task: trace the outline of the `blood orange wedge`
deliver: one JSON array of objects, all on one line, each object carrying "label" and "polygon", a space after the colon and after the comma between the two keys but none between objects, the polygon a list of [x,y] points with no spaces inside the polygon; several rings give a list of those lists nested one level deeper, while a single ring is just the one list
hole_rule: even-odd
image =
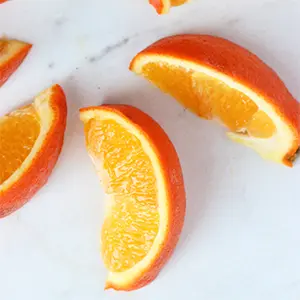
[{"label": "blood orange wedge", "polygon": [[21,64],[27,55],[32,46],[27,43],[15,40],[0,39],[0,86],[4,84],[7,80]]},{"label": "blood orange wedge", "polygon": [[134,107],[121,105],[106,106],[85,108],[81,109],[80,114],[81,119],[84,123],[87,149],[101,178],[108,197],[107,202],[107,210],[102,232],[102,254],[105,264],[109,271],[106,287],[118,290],[134,290],[142,287],[154,280],[171,255],[178,241],[184,221],[185,211],[185,193],[180,163],[174,147],[166,134],[158,124],[146,114]]},{"label": "blood orange wedge", "polygon": [[23,206],[46,182],[56,163],[63,144],[67,112],[65,96],[60,86],[56,85],[41,93],[32,104],[21,108],[1,118],[0,119],[0,217],[4,217]]},{"label": "blood orange wedge", "polygon": [[168,13],[172,6],[179,6],[189,1],[190,0],[149,0],[149,2],[156,10],[158,14],[164,14]]},{"label": "blood orange wedge", "polygon": [[299,118],[300,114],[299,103],[294,99],[276,73],[256,56],[245,49],[227,40],[218,37],[197,35],[179,35],[163,39],[155,43],[137,55],[131,63],[130,69],[136,73],[142,75],[157,86],[163,91],[170,94],[186,107],[201,117],[208,119],[216,118],[230,129],[229,137],[233,140],[250,147],[259,153],[262,157],[291,167],[299,147]]}]

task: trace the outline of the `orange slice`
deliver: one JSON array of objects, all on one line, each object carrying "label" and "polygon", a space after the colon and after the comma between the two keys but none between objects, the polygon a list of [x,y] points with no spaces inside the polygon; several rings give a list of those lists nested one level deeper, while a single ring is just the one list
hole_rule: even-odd
[{"label": "orange slice", "polygon": [[1,118],[0,119],[0,217],[4,217],[23,206],[47,181],[57,161],[63,144],[67,112],[65,96],[60,86],[56,85],[41,93],[34,101],[33,104],[23,107]]},{"label": "orange slice", "polygon": [[105,106],[81,109],[80,116],[84,123],[87,149],[102,180],[105,190],[108,195],[105,220],[102,231],[102,255],[109,272],[106,288],[112,288],[118,290],[134,290],[142,287],[154,280],[171,255],[178,241],[183,225],[185,213],[185,193],[180,163],[174,147],[166,134],[158,124],[146,114],[134,107],[122,105]]},{"label": "orange slice", "polygon": [[179,6],[189,1],[190,0],[149,0],[149,2],[156,10],[158,14],[164,14],[168,13],[172,6]]},{"label": "orange slice", "polygon": [[250,147],[259,153],[262,157],[291,167],[299,147],[299,135],[300,129],[299,122],[300,110],[299,103],[294,99],[276,73],[256,56],[245,49],[227,40],[218,37],[197,35],[179,35],[160,40],[137,55],[131,63],[130,69],[136,73],[145,77],[163,91],[170,94],[186,107],[201,117],[208,119],[218,119],[231,130],[227,135],[234,141]]},{"label": "orange slice", "polygon": [[15,40],[0,39],[0,86],[4,84],[7,80],[15,71],[20,65],[23,61],[27,55],[32,46],[30,44]]}]

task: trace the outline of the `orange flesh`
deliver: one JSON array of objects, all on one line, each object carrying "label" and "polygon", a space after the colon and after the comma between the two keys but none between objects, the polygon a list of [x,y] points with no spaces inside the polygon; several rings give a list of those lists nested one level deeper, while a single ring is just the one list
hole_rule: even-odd
[{"label": "orange flesh", "polygon": [[7,51],[8,53],[10,47],[8,46],[10,46],[9,42],[5,39],[1,39],[0,42],[0,55],[7,54]]},{"label": "orange flesh", "polygon": [[2,40],[0,40],[0,55],[3,50],[5,46],[6,42]]},{"label": "orange flesh", "polygon": [[171,5],[174,6],[178,6],[183,4],[188,1],[186,0],[171,0]]},{"label": "orange flesh", "polygon": [[1,165],[0,174],[0,185],[11,176],[21,165],[29,154],[39,135],[40,131],[40,127],[39,118],[33,106],[30,105],[1,118],[0,119],[0,167]]},{"label": "orange flesh", "polygon": [[159,229],[159,216],[157,208],[157,193],[156,180],[151,161],[143,149],[140,140],[115,121],[113,120],[100,120],[92,119],[85,126],[85,131],[89,152],[92,157],[101,176],[106,193],[110,196],[107,201],[109,209],[108,214],[102,229],[102,253],[106,267],[113,272],[120,272],[125,271],[131,268],[144,258],[150,250]]},{"label": "orange flesh", "polygon": [[253,137],[262,138],[270,138],[275,133],[276,128],[273,122],[264,112],[260,111],[255,103],[244,94],[232,88],[220,81],[203,73],[199,73],[177,66],[175,67],[163,62],[157,63],[148,63],[143,68],[143,75],[162,90],[167,93],[170,94],[186,107],[201,117],[208,119],[217,118],[232,131],[247,134]]}]

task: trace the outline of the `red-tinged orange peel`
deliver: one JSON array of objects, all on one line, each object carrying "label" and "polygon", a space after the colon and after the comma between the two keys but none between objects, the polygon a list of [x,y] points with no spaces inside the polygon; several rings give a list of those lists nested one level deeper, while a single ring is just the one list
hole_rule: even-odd
[{"label": "red-tinged orange peel", "polygon": [[55,85],[37,96],[32,104],[21,108],[5,116],[0,118],[0,207],[0,218],[7,216],[21,207],[31,199],[46,183],[58,159],[63,143],[66,124],[67,108],[65,95],[62,89],[59,85]]},{"label": "red-tinged orange peel", "polygon": [[292,166],[300,144],[300,106],[274,71],[255,55],[242,47],[222,38],[204,35],[178,35],[165,38],[151,45],[136,56],[131,63],[130,69],[136,73],[146,78],[165,92],[170,94],[186,107],[201,117],[208,119],[218,119],[230,130],[228,134],[229,138],[253,149],[266,159],[281,163],[288,166]]},{"label": "red-tinged orange peel", "polygon": [[27,43],[16,40],[0,39],[0,86],[2,86],[21,64],[28,54],[32,46],[32,45]]},{"label": "red-tinged orange peel", "polygon": [[178,241],[184,222],[186,201],[184,185],[181,167],[175,148],[162,128],[149,116],[138,109],[127,105],[104,105],[97,107],[88,107],[80,110],[80,117],[84,124],[87,148],[108,196],[105,219],[102,231],[102,256],[109,273],[105,289],[123,290],[127,291],[141,288],[155,279],[172,254]]}]

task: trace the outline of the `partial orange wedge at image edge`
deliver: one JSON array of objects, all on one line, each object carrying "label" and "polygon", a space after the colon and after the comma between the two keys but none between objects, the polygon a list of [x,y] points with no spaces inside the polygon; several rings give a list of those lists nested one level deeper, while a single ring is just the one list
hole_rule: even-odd
[{"label": "partial orange wedge at image edge", "polygon": [[32,104],[23,107],[10,113],[5,116],[0,118],[0,163],[1,167],[0,172],[0,218],[7,216],[21,207],[29,201],[46,183],[57,161],[63,145],[67,113],[66,98],[62,88],[58,85],[54,85],[37,96]]},{"label": "partial orange wedge at image edge", "polygon": [[5,39],[3,37],[0,41],[0,86],[2,86],[21,64],[28,54],[32,46],[32,45],[21,41]]},{"label": "partial orange wedge at image edge", "polygon": [[175,6],[179,6],[184,4],[188,2],[190,0],[149,0],[149,2],[156,10],[158,14],[167,14],[170,10],[171,8]]},{"label": "partial orange wedge at image edge", "polygon": [[228,135],[230,139],[253,149],[266,159],[291,167],[297,155],[299,147],[300,119],[300,107],[276,73],[255,55],[243,48],[225,39],[217,37],[204,35],[178,35],[165,38],[153,44],[138,54],[131,62],[130,69],[139,75],[143,76],[166,93],[170,94],[184,106],[199,116],[206,119],[217,119],[229,129]]},{"label": "partial orange wedge at image edge", "polygon": [[151,117],[134,107],[125,105],[101,105],[103,106],[84,108],[80,110],[80,117],[84,124],[87,150],[92,159],[107,196],[105,220],[102,229],[102,257],[109,272],[106,284],[106,289],[111,289],[128,291],[141,288],[155,279],[174,251],[183,227],[186,207],[186,202],[183,178],[180,163],[175,148],[164,131]]}]

